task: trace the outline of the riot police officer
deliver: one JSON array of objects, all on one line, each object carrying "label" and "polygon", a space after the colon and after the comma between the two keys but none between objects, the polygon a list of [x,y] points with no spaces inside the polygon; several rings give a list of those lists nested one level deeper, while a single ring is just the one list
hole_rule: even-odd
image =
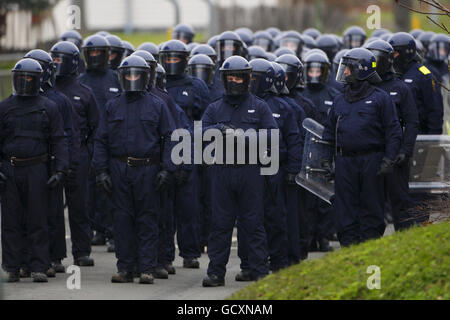
[{"label": "riot police officer", "polygon": [[327,56],[329,61],[333,61],[334,56],[336,55],[339,50],[339,45],[336,39],[331,35],[320,35],[316,40],[316,47],[321,50],[325,52]]},{"label": "riot police officer", "polygon": [[[137,265],[140,276],[140,283],[149,284],[153,283],[153,273],[157,263],[158,222],[160,206],[158,190],[163,192],[170,182],[171,173],[174,169],[170,157],[171,145],[166,143],[161,147],[161,136],[166,140],[174,129],[174,123],[162,100],[147,91],[147,86],[150,79],[150,69],[145,60],[138,56],[130,56],[124,60],[119,68],[119,78],[124,92],[109,100],[101,118],[95,141],[93,164],[96,174],[96,181],[99,187],[111,195],[114,217],[115,240],[118,272],[112,276],[111,282],[133,282],[133,273]],[[137,258],[135,253],[137,237]]]},{"label": "riot police officer", "polygon": [[110,45],[109,63],[109,67],[113,70],[117,70],[117,69],[121,62],[124,56],[125,50],[122,40],[118,37],[114,35],[111,35],[106,37],[106,38]]},{"label": "riot police officer", "polygon": [[341,58],[347,53],[349,49],[343,49],[339,51],[338,51],[334,57],[332,61],[332,67],[330,73],[329,79],[327,84],[342,93],[344,89],[344,85],[341,83],[336,81],[336,76],[337,72],[340,62]]},{"label": "riot police officer", "polygon": [[296,31],[291,30],[283,34],[281,38],[280,39],[280,47],[286,47],[290,49],[295,52],[296,55],[299,59],[301,56],[303,51],[304,41],[301,35],[301,34]]},{"label": "riot police officer", "polygon": [[262,47],[255,45],[254,46],[250,46],[248,49],[248,60],[258,59],[258,58],[262,59],[266,59],[266,52]]},{"label": "riot police officer", "polygon": [[[85,39],[82,50],[86,62],[87,72],[79,77],[79,81],[83,84],[91,88],[98,104],[99,112],[104,109],[107,101],[119,93],[121,91],[116,71],[112,70],[108,67],[109,59],[109,49],[110,45],[107,39],[99,35],[94,35]],[[103,193],[97,194],[94,179],[91,175],[89,186],[89,213],[92,219],[95,220],[95,224],[100,225],[103,230],[96,230],[100,235],[96,234],[93,239],[93,243],[102,243],[102,234],[106,231],[109,243],[108,252],[114,252],[111,207],[108,200]]]},{"label": "riot police officer", "polygon": [[321,32],[315,28],[306,28],[301,34],[309,36],[316,40],[320,35],[321,37]]},{"label": "riot police officer", "polygon": [[366,32],[360,27],[358,26],[351,26],[345,30],[342,37],[344,48],[350,49],[355,48],[361,47],[364,43],[367,38]]},{"label": "riot police officer", "polygon": [[[56,77],[55,88],[66,96],[70,100],[74,110],[74,120],[79,131],[80,145],[78,152],[79,164],[70,168],[68,176],[68,180],[65,186],[69,212],[69,223],[71,231],[72,251],[76,264],[80,266],[90,266],[94,265],[94,260],[88,257],[91,251],[89,240],[85,237],[91,237],[92,229],[89,224],[88,209],[88,173],[92,156],[94,133],[98,125],[99,117],[99,113],[97,103],[94,94],[90,88],[80,83],[77,77],[77,70],[80,53],[77,47],[69,42],[63,41],[55,44],[50,51],[52,57],[56,68],[55,71]],[[57,260],[53,262],[56,267],[61,265],[61,261]],[[58,228],[64,228],[63,224]]]},{"label": "riot police officer", "polygon": [[388,41],[392,46],[394,50],[394,60],[393,64],[396,72],[401,74],[401,78],[411,89],[413,93],[419,115],[419,134],[442,134],[443,116],[443,110],[442,97],[439,89],[437,85],[433,80],[430,70],[424,66],[417,63],[414,59],[416,55],[416,45],[414,39],[410,34],[404,32],[400,32],[393,35]]},{"label": "riot police officer", "polygon": [[176,39],[181,41],[185,43],[185,44],[189,44],[194,41],[193,40],[195,36],[195,34],[194,30],[190,25],[184,24],[178,24],[178,25],[174,27],[172,34],[172,39]]},{"label": "riot police officer", "polygon": [[401,143],[401,131],[394,105],[388,94],[384,91],[375,87],[373,83],[379,83],[380,79],[376,71],[376,59],[369,50],[362,48],[356,48],[351,50],[342,58],[336,79],[345,83],[344,94],[337,96],[329,113],[324,133],[324,140],[332,142],[335,147],[335,195],[334,206],[337,218],[337,235],[342,246],[346,246],[374,238],[382,237],[385,231],[384,212],[384,182],[383,175],[390,173]]},{"label": "riot police officer", "polygon": [[[335,89],[327,85],[331,65],[326,56],[318,53],[314,53],[307,56],[305,61],[306,67],[306,86],[303,92],[305,97],[310,99],[314,104],[317,110],[317,116],[315,120],[324,126],[330,109],[333,105],[333,99],[340,93]],[[311,210],[311,238],[310,251],[331,251],[332,249],[329,244],[329,240],[334,232],[334,214],[332,206],[312,194],[308,194],[307,199],[307,204],[308,210]]]},{"label": "riot police officer", "polygon": [[156,61],[159,61],[159,48],[154,43],[150,42],[144,42],[136,49],[139,50],[144,50],[152,54]]},{"label": "riot police officer", "polygon": [[[78,50],[81,50],[81,48],[83,40],[82,36],[75,30],[68,30],[61,35],[60,40],[63,41],[68,41],[73,43],[77,46]],[[86,72],[86,68],[83,60],[81,56],[79,56],[78,69],[78,74],[82,74]]]},{"label": "riot police officer", "polygon": [[[208,254],[210,261],[206,276],[203,281],[203,286],[208,287],[223,286],[226,268],[230,252],[232,234],[236,219],[238,219],[241,230],[247,237],[248,255],[248,265],[253,279],[264,277],[269,271],[266,262],[268,253],[264,225],[264,209],[263,205],[264,193],[264,178],[260,173],[259,165],[250,163],[247,159],[245,164],[214,164],[212,170],[211,184],[212,206],[211,231],[208,243]],[[224,135],[231,134],[232,128],[251,129],[276,129],[277,126],[269,106],[262,100],[249,93],[251,78],[251,68],[249,64],[243,57],[229,57],[223,64],[220,70],[225,89],[225,94],[223,98],[209,105],[202,118],[203,130],[215,128],[221,130]]]},{"label": "riot police officer", "polygon": [[122,44],[123,44],[125,50],[124,53],[124,58],[130,56],[135,50],[134,46],[129,42],[124,40],[122,40]]},{"label": "riot police officer", "polygon": [[[200,174],[198,166],[193,165],[191,166],[184,166],[178,169],[175,174],[177,184],[176,191],[175,217],[178,243],[180,250],[180,256],[183,257],[183,266],[187,268],[199,268],[199,263],[197,259],[201,255],[199,239],[200,199],[199,191],[201,187],[200,180]],[[176,103],[181,107],[188,117],[192,126],[194,120],[199,120],[209,102],[208,93],[208,88],[203,80],[186,75],[186,71],[188,52],[185,44],[178,40],[170,40],[163,45],[160,54],[160,61],[166,72],[166,76],[167,82],[166,87],[169,94]],[[171,251],[175,250],[172,246]]]},{"label": "riot police officer", "polygon": [[410,162],[409,160],[412,156],[417,135],[419,122],[417,108],[412,93],[407,84],[397,78],[393,70],[394,50],[390,44],[382,40],[376,40],[365,46],[369,50],[375,55],[377,65],[376,69],[378,74],[383,81],[376,85],[388,93],[395,104],[397,113],[402,130],[402,142],[397,156],[395,160],[394,172],[390,175],[386,176],[386,186],[388,190],[387,194],[389,197],[394,225],[395,230],[401,230],[411,225],[412,221],[409,216],[407,210],[413,207],[414,203],[409,194],[409,174]]},{"label": "riot police officer", "polygon": [[[19,281],[19,269],[24,261],[23,248],[28,247],[29,257],[28,265],[34,282],[47,282],[47,271],[51,265],[49,250],[48,218],[49,198],[49,187],[53,188],[63,183],[68,167],[68,157],[62,119],[57,107],[53,102],[39,94],[43,69],[37,61],[30,59],[22,59],[14,67],[12,71],[13,95],[0,103],[0,144],[2,164],[0,170],[0,186],[2,198],[2,267],[7,272],[6,281],[11,282]],[[47,163],[54,156],[54,170],[51,175]]]},{"label": "riot police officer", "polygon": [[257,31],[253,36],[253,45],[261,47],[264,51],[272,51],[273,47],[273,41],[272,37],[270,33],[266,31]]}]

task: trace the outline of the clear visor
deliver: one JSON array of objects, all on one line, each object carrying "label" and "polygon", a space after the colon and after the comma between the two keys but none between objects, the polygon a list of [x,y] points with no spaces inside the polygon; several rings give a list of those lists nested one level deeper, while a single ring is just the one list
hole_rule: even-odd
[{"label": "clear visor", "polygon": [[128,67],[130,68],[119,68],[119,78],[123,91],[145,91],[149,83],[150,74],[150,70],[146,68]]},{"label": "clear visor", "polygon": [[253,45],[256,45],[262,47],[265,51],[269,51],[270,50],[270,46],[271,42],[269,39],[261,38],[257,38],[253,41]]},{"label": "clear visor", "polygon": [[280,47],[285,47],[294,51],[296,53],[299,46],[300,40],[296,38],[288,37],[280,40]]},{"label": "clear visor", "polygon": [[336,74],[336,81],[342,83],[346,84],[351,82],[351,78],[355,78],[355,71],[356,65],[355,67],[356,62],[346,59],[342,58],[339,65],[338,70]]},{"label": "clear visor", "polygon": [[443,42],[434,42],[429,45],[428,50],[428,55],[432,60],[439,61],[445,61],[449,59],[449,45]]}]

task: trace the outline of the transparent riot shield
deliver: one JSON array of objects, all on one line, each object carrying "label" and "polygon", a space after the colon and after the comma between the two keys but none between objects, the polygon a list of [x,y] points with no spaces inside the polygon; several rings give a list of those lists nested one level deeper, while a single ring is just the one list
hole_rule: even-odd
[{"label": "transparent riot shield", "polygon": [[411,161],[409,185],[411,192],[424,192],[435,193],[450,192],[450,135],[418,135],[415,146],[414,153]]},{"label": "transparent riot shield", "polygon": [[303,122],[303,126],[306,131],[302,164],[301,172],[296,175],[296,183],[325,201],[331,204],[330,200],[334,193],[334,182],[329,180],[325,175],[329,172],[323,166],[323,162],[326,160],[332,162],[333,146],[328,142],[322,140],[324,128],[322,125],[310,118],[306,118]]}]

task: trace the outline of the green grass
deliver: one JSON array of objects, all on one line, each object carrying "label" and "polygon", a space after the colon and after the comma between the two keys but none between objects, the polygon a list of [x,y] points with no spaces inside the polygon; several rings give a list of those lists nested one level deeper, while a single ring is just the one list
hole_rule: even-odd
[{"label": "green grass", "polygon": [[[450,222],[444,222],[440,224],[413,228],[407,231],[396,233],[390,236],[346,248],[330,253],[319,259],[306,261],[271,275],[242,289],[228,299],[241,299],[248,300],[266,299],[273,300],[277,299],[288,300],[313,299],[450,299]],[[367,267],[371,265],[379,266],[381,271],[381,289],[368,290],[367,281],[371,274],[366,273]]]}]

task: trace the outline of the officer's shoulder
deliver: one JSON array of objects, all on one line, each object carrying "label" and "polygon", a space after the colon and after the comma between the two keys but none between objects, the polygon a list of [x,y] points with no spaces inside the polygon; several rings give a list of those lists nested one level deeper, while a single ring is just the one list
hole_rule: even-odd
[{"label": "officer's shoulder", "polygon": [[341,92],[335,88],[331,86],[327,86],[327,89],[330,94],[333,98],[340,94],[341,94]]},{"label": "officer's shoulder", "polygon": [[2,108],[9,107],[14,99],[15,97],[12,93],[10,96],[1,101],[0,102],[0,108]]},{"label": "officer's shoulder", "polygon": [[206,83],[201,79],[194,77],[191,76],[190,78],[191,78],[193,84],[199,86],[200,86],[208,92],[209,92],[209,89]]},{"label": "officer's shoulder", "polygon": [[39,96],[37,103],[38,103],[42,106],[43,106],[49,110],[54,111],[58,111],[58,107],[56,103],[50,99],[44,96],[40,95]]},{"label": "officer's shoulder", "polygon": [[161,97],[156,94],[151,92],[147,92],[147,96],[153,99],[154,101],[162,106],[166,105],[166,103]]}]

